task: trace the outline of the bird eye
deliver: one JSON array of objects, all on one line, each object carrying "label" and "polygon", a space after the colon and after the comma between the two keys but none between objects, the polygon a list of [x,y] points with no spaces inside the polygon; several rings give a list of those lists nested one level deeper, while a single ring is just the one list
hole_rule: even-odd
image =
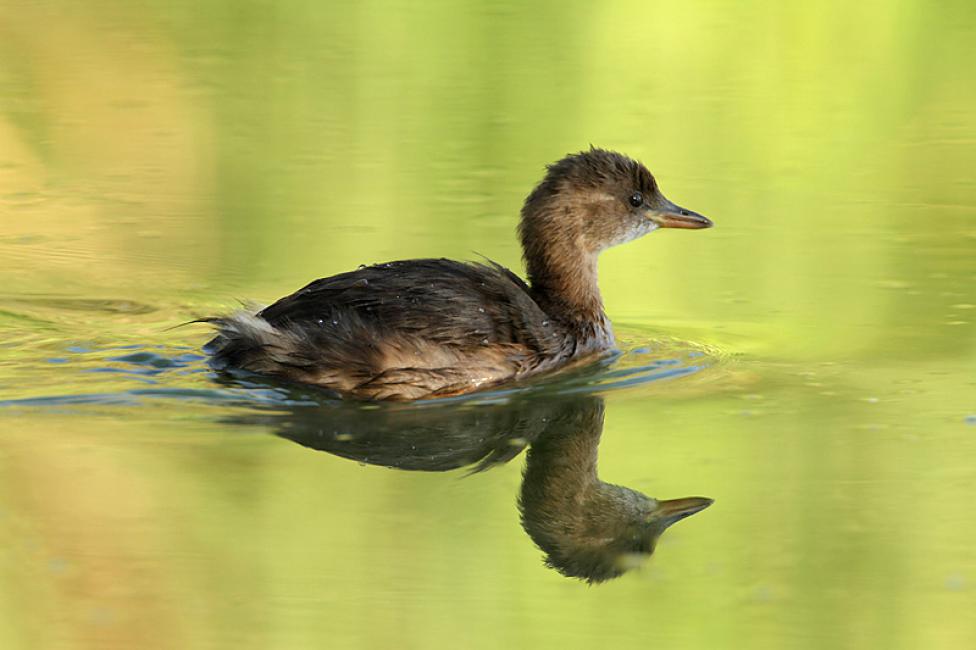
[{"label": "bird eye", "polygon": [[643,204],[644,198],[641,192],[636,192],[629,197],[629,201],[633,207],[639,207]]}]

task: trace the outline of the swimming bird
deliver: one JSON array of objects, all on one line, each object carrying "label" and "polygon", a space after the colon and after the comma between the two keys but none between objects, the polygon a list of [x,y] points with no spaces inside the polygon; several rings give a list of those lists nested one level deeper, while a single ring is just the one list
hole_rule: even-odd
[{"label": "swimming bird", "polygon": [[666,200],[646,166],[624,155],[603,149],[593,148],[567,156],[552,165],[524,202],[518,228],[528,282],[495,262],[463,262],[446,259],[417,259],[377,264],[315,281],[258,312],[246,311],[203,320],[215,325],[219,333],[205,346],[218,370],[236,369],[329,389],[344,396],[368,400],[415,400],[462,394],[547,371],[614,349],[614,334],[602,302],[597,279],[597,260],[601,251],[663,228],[702,229],[713,225],[709,219]]}]

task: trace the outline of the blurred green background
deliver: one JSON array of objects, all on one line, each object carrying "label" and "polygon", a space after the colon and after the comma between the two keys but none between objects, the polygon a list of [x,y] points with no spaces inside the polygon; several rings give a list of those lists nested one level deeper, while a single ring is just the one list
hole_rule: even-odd
[{"label": "blurred green background", "polygon": [[[969,2],[432,2],[164,1],[0,2],[0,647],[7,648],[905,648],[976,648],[976,520],[971,503],[976,464],[976,13]],[[520,269],[514,229],[521,201],[549,162],[593,143],[641,158],[655,174],[668,198],[712,217],[717,228],[703,233],[660,233],[604,254],[600,279],[608,312],[629,345],[668,336],[710,346],[716,365],[692,377],[610,393],[600,475],[660,497],[708,494],[717,505],[672,530],[645,570],[592,589],[548,571],[519,527],[514,503],[522,460],[478,476],[408,474],[354,464],[227,422],[248,407],[171,396],[212,385],[200,366],[152,377],[129,373],[107,350],[120,346],[154,347],[163,355],[191,354],[207,339],[203,329],[166,327],[235,306],[235,298],[269,301],[313,279],[367,263],[420,256],[487,257]],[[130,399],[137,386],[164,387],[171,397]]]}]

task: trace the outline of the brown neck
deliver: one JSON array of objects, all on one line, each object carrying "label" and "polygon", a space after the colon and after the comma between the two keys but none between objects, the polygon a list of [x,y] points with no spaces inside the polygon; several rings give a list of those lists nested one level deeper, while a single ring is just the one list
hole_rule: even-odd
[{"label": "brown neck", "polygon": [[526,265],[528,278],[535,298],[547,313],[557,319],[570,324],[587,325],[603,328],[607,324],[597,280],[597,253],[584,250],[570,242],[555,241],[543,251],[526,245]]}]

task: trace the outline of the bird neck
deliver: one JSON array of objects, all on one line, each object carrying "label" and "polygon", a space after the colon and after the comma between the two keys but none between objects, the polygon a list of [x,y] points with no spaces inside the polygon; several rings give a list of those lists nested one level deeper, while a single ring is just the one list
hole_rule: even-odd
[{"label": "bird neck", "polygon": [[579,242],[562,238],[542,240],[528,236],[523,238],[523,245],[527,276],[535,299],[551,317],[566,324],[585,337],[599,339],[603,347],[613,346],[613,337],[608,318],[605,313],[598,284],[598,252],[587,250]]}]

